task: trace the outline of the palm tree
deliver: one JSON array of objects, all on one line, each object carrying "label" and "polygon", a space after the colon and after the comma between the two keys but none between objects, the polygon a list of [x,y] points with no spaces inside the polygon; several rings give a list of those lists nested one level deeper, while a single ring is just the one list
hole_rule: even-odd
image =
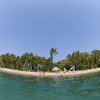
[{"label": "palm tree", "polygon": [[50,51],[50,59],[52,63],[53,61],[53,56],[57,54],[58,54],[57,49],[55,48],[51,48]]}]

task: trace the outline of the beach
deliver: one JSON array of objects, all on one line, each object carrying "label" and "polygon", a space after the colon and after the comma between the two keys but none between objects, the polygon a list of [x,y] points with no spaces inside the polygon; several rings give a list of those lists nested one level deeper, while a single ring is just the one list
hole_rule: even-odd
[{"label": "beach", "polygon": [[34,77],[55,77],[53,76],[57,77],[70,76],[76,76],[88,74],[99,72],[100,72],[100,68],[91,69],[78,71],[72,71],[68,72],[70,71],[63,73],[65,72],[44,72],[46,73],[40,72],[36,72],[22,71],[16,70],[5,68],[0,68],[0,71],[1,73],[5,73],[15,75],[21,76]]}]

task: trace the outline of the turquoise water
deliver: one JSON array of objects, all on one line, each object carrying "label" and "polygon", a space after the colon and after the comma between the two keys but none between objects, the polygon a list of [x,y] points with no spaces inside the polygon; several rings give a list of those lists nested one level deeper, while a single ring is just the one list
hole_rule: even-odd
[{"label": "turquoise water", "polygon": [[5,74],[1,74],[0,72],[0,100],[100,100],[100,75],[99,73],[95,74],[82,76],[78,77],[68,77],[62,78],[61,77],[55,78],[57,77],[50,78],[46,78],[40,77],[42,78],[35,78],[21,77]]}]

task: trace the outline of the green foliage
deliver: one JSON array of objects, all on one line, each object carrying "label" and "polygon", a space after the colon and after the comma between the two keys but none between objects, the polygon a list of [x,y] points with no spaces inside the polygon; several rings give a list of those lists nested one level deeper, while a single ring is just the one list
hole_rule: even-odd
[{"label": "green foliage", "polygon": [[57,49],[55,48],[51,48],[50,51],[50,59],[52,63],[53,61],[53,56],[57,54],[58,54]]},{"label": "green foliage", "polygon": [[61,66],[59,67],[63,69],[63,67],[68,68],[66,69],[71,69],[68,67],[72,67],[70,66],[75,65],[76,66],[76,70],[82,70],[94,68],[100,67],[100,51],[98,50],[93,50],[93,51],[88,53],[88,52],[81,53],[80,51],[73,52],[72,54],[68,54],[65,61],[60,61],[58,64],[58,66]]},{"label": "green foliage", "polygon": [[17,56],[13,54],[9,54],[9,53],[1,55],[0,58],[0,66],[4,68],[8,68],[20,70],[31,71],[51,71],[54,66],[58,66],[62,71],[65,67],[68,71],[72,65],[75,65],[76,70],[83,70],[87,69],[96,68],[100,67],[100,51],[98,50],[94,50],[91,52],[90,53],[86,52],[82,53],[79,51],[73,52],[72,54],[68,54],[66,58],[66,59],[60,61],[56,63],[53,63],[53,57],[56,53],[57,55],[57,50],[55,48],[51,48],[50,53],[50,58],[48,59],[44,58],[46,57],[42,57],[32,54],[34,53],[27,53],[27,52],[25,53],[21,56]]},{"label": "green foliage", "polygon": [[19,70],[30,71],[42,71],[40,70],[45,71],[51,71],[53,66],[53,63],[49,60],[51,59],[46,59],[45,57],[41,57],[33,54],[31,53],[26,53],[28,52],[25,53],[21,56],[20,57],[13,54],[6,53],[8,54],[2,55],[0,56],[1,60],[0,61],[0,66],[7,68],[15,69]]}]

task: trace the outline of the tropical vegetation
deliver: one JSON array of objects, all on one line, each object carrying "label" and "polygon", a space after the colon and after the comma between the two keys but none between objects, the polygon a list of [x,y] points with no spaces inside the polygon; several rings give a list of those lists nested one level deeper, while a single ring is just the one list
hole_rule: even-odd
[{"label": "tropical vegetation", "polygon": [[87,69],[96,68],[100,67],[100,50],[94,50],[91,52],[83,52],[77,51],[67,55],[66,59],[58,61],[59,62],[54,63],[53,58],[54,60],[54,55],[58,54],[57,49],[55,48],[51,48],[50,51],[50,57],[48,58],[43,57],[36,55],[32,54],[34,53],[29,53],[27,52],[25,53],[21,56],[17,56],[14,54],[6,53],[8,54],[2,54],[0,57],[0,66],[6,68],[14,69],[18,70],[31,71],[52,71],[52,68],[55,66],[59,67],[62,71],[65,67],[68,71],[71,67],[71,66],[75,65],[75,69],[78,70],[83,70]]},{"label": "tropical vegetation", "polygon": [[71,66],[75,65],[76,70],[83,70],[87,69],[96,68],[100,67],[100,50],[94,50],[91,52],[82,52],[78,51],[71,53],[73,54],[68,54],[66,58],[66,59],[60,61],[56,64],[62,69],[65,68],[69,70]]}]

